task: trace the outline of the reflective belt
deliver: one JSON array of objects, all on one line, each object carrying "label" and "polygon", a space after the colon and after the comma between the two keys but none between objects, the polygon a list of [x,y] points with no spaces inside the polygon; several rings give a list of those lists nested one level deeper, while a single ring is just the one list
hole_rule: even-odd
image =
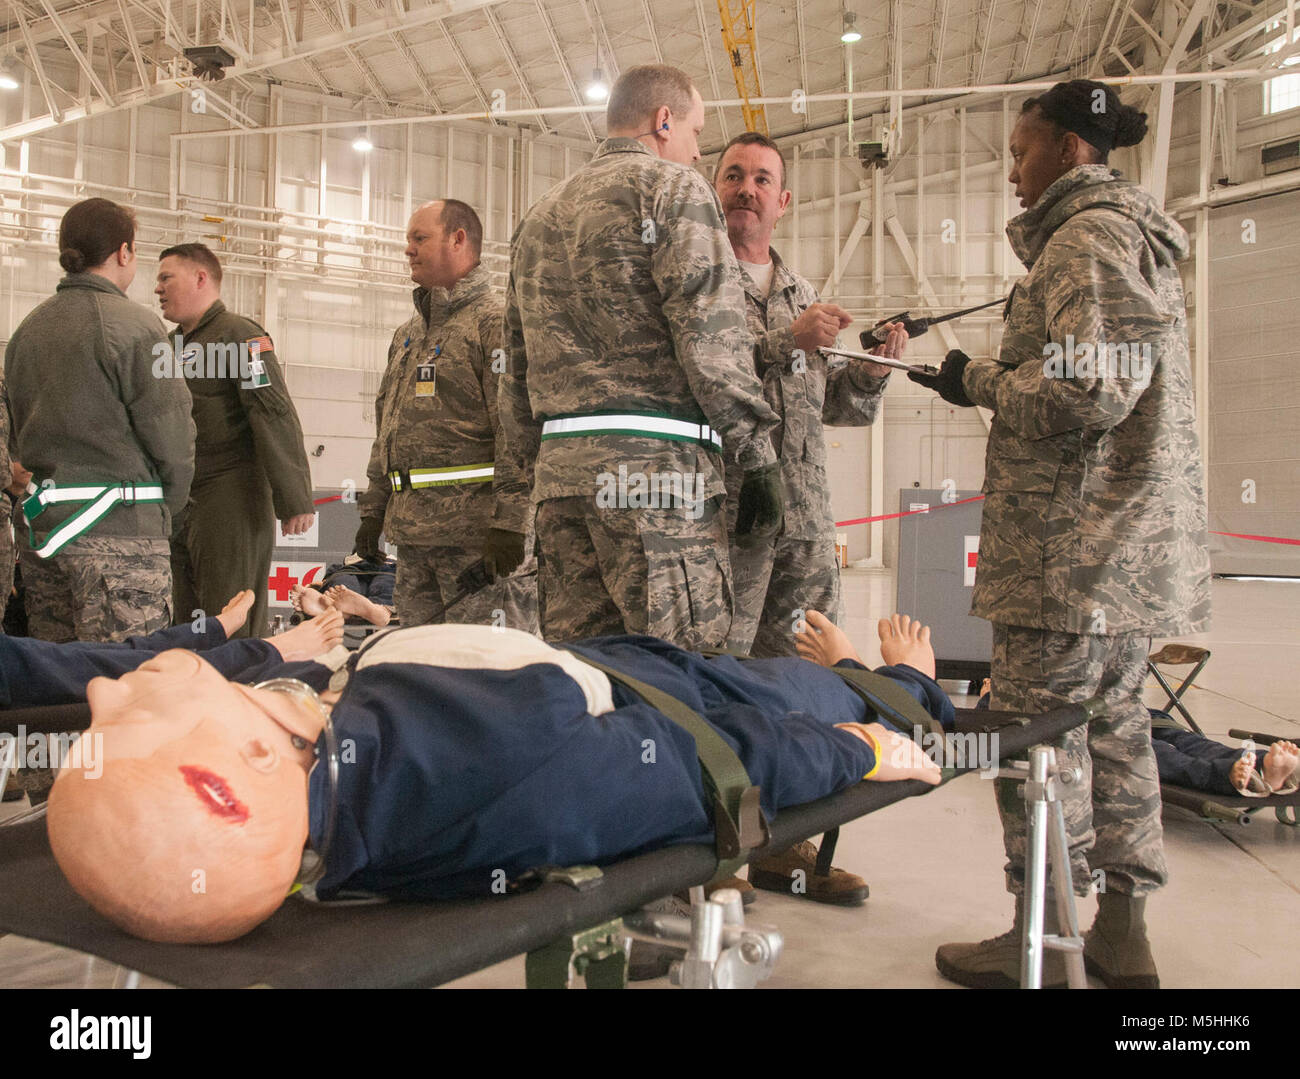
[{"label": "reflective belt", "polygon": [[707,424],[681,420],[663,414],[651,413],[593,413],[564,416],[545,420],[542,426],[542,440],[597,434],[620,434],[651,437],[660,439],[695,442],[722,451],[722,437]]},{"label": "reflective belt", "polygon": [[426,488],[440,486],[490,482],[494,476],[494,463],[485,463],[430,469],[400,469],[389,471],[388,476],[394,492],[405,490]]},{"label": "reflective belt", "polygon": [[[29,498],[23,502],[23,511],[28,527],[33,553],[42,558],[52,557],[67,545],[90,530],[119,503],[128,505],[165,502],[162,485],[158,484],[141,484],[125,481],[120,483],[61,487],[39,487],[33,482],[28,485]],[[66,502],[85,502],[85,506],[51,531],[43,545],[36,547],[31,523],[50,505]]]}]

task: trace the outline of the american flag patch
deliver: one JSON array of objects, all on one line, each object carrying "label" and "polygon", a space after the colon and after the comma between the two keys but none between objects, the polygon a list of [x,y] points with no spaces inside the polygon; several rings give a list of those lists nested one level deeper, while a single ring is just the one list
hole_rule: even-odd
[{"label": "american flag patch", "polygon": [[256,353],[273,351],[273,346],[269,336],[264,335],[257,338],[251,339],[246,342],[250,350]]}]

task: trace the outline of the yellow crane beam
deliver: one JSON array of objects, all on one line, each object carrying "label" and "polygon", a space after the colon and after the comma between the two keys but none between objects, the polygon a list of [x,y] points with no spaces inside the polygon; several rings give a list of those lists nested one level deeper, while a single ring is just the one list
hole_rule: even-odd
[{"label": "yellow crane beam", "polygon": [[750,100],[762,98],[756,59],[755,8],[757,0],[717,0],[722,26],[722,34],[738,93],[744,103],[742,109],[747,130],[769,134],[765,107],[751,105]]}]

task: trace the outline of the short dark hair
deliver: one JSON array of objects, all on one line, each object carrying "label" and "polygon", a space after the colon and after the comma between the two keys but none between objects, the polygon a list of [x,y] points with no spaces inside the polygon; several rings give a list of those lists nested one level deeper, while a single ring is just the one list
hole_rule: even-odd
[{"label": "short dark hair", "polygon": [[483,231],[481,220],[471,206],[462,201],[453,199],[443,199],[439,222],[446,236],[460,229],[464,230],[475,258],[481,258]]},{"label": "short dark hair", "polygon": [[176,245],[163,250],[159,256],[159,261],[167,257],[173,256],[185,259],[197,264],[207,271],[212,280],[220,287],[223,274],[221,265],[215,254],[205,245],[196,242]]},{"label": "short dark hair", "polygon": [[665,105],[677,116],[683,119],[689,114],[693,104],[694,85],[690,77],[679,69],[666,65],[642,65],[625,71],[615,83],[607,103],[606,120],[608,130],[625,130],[638,125]]},{"label": "short dark hair", "polygon": [[1022,114],[1035,110],[1051,127],[1059,138],[1071,131],[1097,150],[1098,163],[1105,163],[1111,148],[1135,145],[1145,137],[1148,129],[1146,113],[1124,103],[1110,86],[1091,80],[1080,79],[1056,84],[1042,96],[1028,98],[1022,105]]},{"label": "short dark hair", "polygon": [[75,204],[69,208],[61,220],[59,232],[59,263],[67,273],[81,273],[102,265],[125,244],[133,250],[136,224],[135,213],[129,208],[102,198],[91,198]]},{"label": "short dark hair", "polygon": [[720,171],[727,152],[733,147],[739,145],[754,145],[761,146],[774,151],[778,156],[781,168],[780,175],[780,188],[785,191],[786,163],[782,149],[769,137],[759,132],[746,131],[731,139],[729,143],[724,147],[719,157],[716,172]]}]

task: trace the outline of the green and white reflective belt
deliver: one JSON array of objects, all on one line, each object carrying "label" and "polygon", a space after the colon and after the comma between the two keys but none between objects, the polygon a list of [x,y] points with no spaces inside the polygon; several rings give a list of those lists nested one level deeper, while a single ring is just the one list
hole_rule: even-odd
[{"label": "green and white reflective belt", "polygon": [[541,439],[547,439],[602,434],[619,434],[650,437],[668,440],[695,442],[719,451],[723,448],[721,436],[707,424],[681,420],[659,413],[611,413],[572,414],[543,421]]},{"label": "green and white reflective belt", "polygon": [[[163,487],[159,483],[141,484],[125,481],[117,484],[94,484],[60,487],[56,486],[38,487],[33,482],[28,485],[29,497],[23,502],[23,511],[32,541],[33,552],[42,559],[51,557],[92,528],[117,505],[164,503]],[[37,548],[31,524],[48,506],[66,502],[82,502],[87,504],[51,531],[42,545]]]},{"label": "green and white reflective belt", "polygon": [[494,463],[482,463],[431,469],[399,469],[390,471],[388,475],[393,492],[441,486],[490,482],[494,476]]}]

